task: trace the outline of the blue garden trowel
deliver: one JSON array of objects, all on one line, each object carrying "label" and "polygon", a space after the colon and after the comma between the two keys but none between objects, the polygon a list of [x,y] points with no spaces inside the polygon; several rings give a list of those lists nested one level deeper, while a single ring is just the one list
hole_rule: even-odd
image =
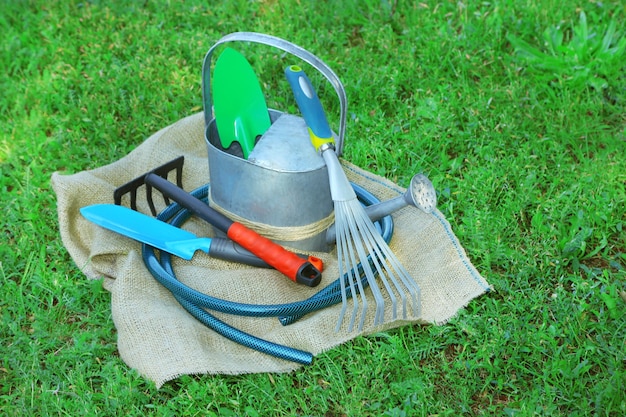
[{"label": "blue garden trowel", "polygon": [[242,263],[252,266],[270,268],[268,264],[253,254],[229,239],[219,238],[200,238],[192,233],[125,207],[111,204],[98,204],[84,207],[80,209],[81,214],[88,220],[100,226],[172,254],[189,261],[193,257],[196,250],[201,250],[214,257],[230,261]]}]

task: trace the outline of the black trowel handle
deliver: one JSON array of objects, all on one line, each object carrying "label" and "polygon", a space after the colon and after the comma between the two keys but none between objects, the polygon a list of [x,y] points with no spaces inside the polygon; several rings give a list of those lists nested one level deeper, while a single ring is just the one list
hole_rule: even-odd
[{"label": "black trowel handle", "polygon": [[224,238],[212,238],[210,248],[208,254],[214,257],[228,261],[241,263],[255,267],[266,268],[272,268],[270,265],[252,253],[230,239]]}]

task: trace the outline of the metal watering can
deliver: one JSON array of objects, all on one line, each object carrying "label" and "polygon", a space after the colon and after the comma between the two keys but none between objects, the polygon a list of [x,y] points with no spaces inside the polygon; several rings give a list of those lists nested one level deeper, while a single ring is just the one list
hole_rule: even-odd
[{"label": "metal watering can", "polygon": [[[274,163],[262,164],[225,152],[221,145],[216,123],[212,110],[211,82],[211,63],[213,54],[218,46],[231,42],[251,42],[275,47],[299,58],[323,74],[332,85],[338,96],[341,108],[339,134],[335,139],[337,153],[342,154],[346,124],[347,102],[345,91],[338,77],[323,61],[304,49],[280,38],[264,34],[249,32],[238,32],[224,36],[210,48],[204,59],[202,84],[205,121],[205,140],[207,145],[210,179],[210,201],[214,207],[282,245],[306,251],[328,251],[327,230],[333,223],[333,202],[331,197],[327,169],[323,159],[315,151],[307,135],[298,137],[290,132],[286,132],[284,149],[278,149]],[[270,108],[270,120],[274,124],[284,113]],[[306,125],[302,119],[302,132],[306,133]],[[289,157],[289,166],[280,163]]]}]

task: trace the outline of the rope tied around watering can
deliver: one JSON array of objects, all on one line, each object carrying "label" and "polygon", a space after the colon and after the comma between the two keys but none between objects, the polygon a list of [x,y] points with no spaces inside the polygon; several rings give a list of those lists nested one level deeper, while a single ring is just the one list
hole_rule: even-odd
[{"label": "rope tied around watering can", "polygon": [[328,216],[310,224],[299,226],[277,226],[259,222],[252,221],[228,210],[216,203],[211,197],[209,192],[208,198],[210,206],[219,212],[225,215],[234,221],[238,222],[251,229],[263,236],[271,240],[277,240],[285,242],[295,242],[314,237],[318,235],[333,225],[335,219],[334,210]]}]

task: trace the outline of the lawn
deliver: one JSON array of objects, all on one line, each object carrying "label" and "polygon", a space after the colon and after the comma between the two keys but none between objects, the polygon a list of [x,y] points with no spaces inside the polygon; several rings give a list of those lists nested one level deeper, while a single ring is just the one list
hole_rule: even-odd
[{"label": "lawn", "polygon": [[[212,2],[192,1],[0,1],[0,90],[0,202],[2,243],[0,247],[0,410],[7,415],[243,415],[360,416],[503,415],[626,416],[626,9],[621,1],[496,0],[491,2],[351,0],[341,1],[288,0]],[[108,164],[124,156],[157,130],[202,110],[201,69],[204,54],[222,35],[241,30],[263,32],[281,37],[311,50],[335,70],[346,87],[349,103],[345,159],[406,187],[413,173],[425,172],[438,190],[439,206],[474,264],[495,290],[474,300],[446,325],[410,326],[357,339],[316,357],[313,365],[288,374],[183,376],[159,389],[123,363],[118,355],[109,295],[100,282],[87,280],[70,258],[59,237],[55,195],[49,182],[52,172],[74,173]],[[258,64],[265,71],[264,88],[274,90],[282,76],[268,52]],[[319,90],[331,116],[339,113],[330,88]],[[271,98],[270,107],[285,108],[289,92]]]}]

